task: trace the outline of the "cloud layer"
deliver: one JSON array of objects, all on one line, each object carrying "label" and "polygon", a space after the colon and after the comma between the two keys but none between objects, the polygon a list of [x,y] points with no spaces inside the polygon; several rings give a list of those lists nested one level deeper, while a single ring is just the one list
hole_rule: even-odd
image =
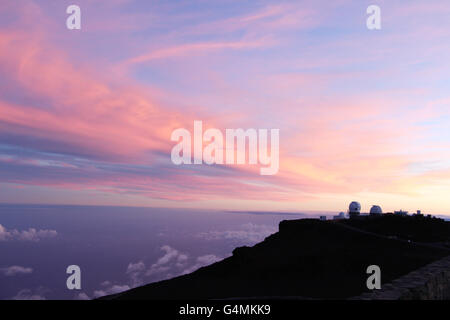
[{"label": "cloud layer", "polygon": [[231,240],[239,244],[252,244],[263,241],[266,237],[276,232],[277,232],[277,228],[273,226],[269,225],[262,225],[251,223],[247,223],[242,225],[240,229],[236,230],[215,231],[203,232],[198,234],[199,237],[203,238],[208,241],[213,240]]},{"label": "cloud layer", "polygon": [[[142,261],[134,262],[129,263],[125,272],[127,283],[114,283],[108,280],[101,283],[100,288],[94,291],[92,295],[95,298],[103,296],[122,292],[147,283],[154,282],[174,277],[192,272],[204,266],[209,265],[222,259],[213,254],[208,254],[196,257],[192,257],[168,245],[161,246],[162,255],[153,263],[148,265]],[[83,292],[75,298],[81,300],[91,299],[88,294]]]},{"label": "cloud layer", "polygon": [[8,241],[12,240],[21,241],[28,241],[37,242],[41,240],[41,239],[52,238],[57,236],[57,232],[55,230],[30,228],[27,230],[7,229],[0,224],[0,241]]}]

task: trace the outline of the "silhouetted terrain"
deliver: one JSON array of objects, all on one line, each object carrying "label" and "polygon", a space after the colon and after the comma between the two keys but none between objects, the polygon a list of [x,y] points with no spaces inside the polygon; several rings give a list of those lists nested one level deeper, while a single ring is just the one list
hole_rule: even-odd
[{"label": "silhouetted terrain", "polygon": [[[357,227],[390,235],[411,235],[425,242],[430,242],[448,237],[448,221],[442,224],[423,224],[426,231],[422,232],[416,222],[404,223],[409,217],[398,220],[385,216],[375,219],[363,219],[359,221],[321,221],[314,219],[308,219],[281,221],[279,231],[252,247],[241,247],[234,250],[232,256],[221,261],[200,269],[190,274],[136,288],[120,294],[104,297],[108,299],[214,299],[238,297],[267,297],[294,296],[308,298],[345,298],[357,295],[366,291],[367,267],[374,264],[380,266],[382,274],[382,283],[389,282],[420,267],[450,254],[448,249],[426,246],[412,242],[396,240],[359,231],[351,228]],[[348,229],[347,224],[354,226]]]},{"label": "silhouetted terrain", "polygon": [[429,218],[422,216],[410,216],[404,217],[392,214],[386,214],[381,217],[369,217],[366,219],[362,219],[340,220],[341,223],[371,232],[388,236],[397,236],[398,238],[420,242],[443,242],[450,241],[450,223],[442,219],[433,218]]}]

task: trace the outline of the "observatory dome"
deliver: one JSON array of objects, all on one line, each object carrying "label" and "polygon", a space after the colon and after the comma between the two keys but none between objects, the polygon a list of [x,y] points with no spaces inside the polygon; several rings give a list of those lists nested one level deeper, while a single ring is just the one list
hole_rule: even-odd
[{"label": "observatory dome", "polygon": [[354,201],[350,203],[349,208],[349,212],[352,213],[360,213],[361,209],[361,206],[359,202]]},{"label": "observatory dome", "polygon": [[380,215],[382,214],[382,210],[380,206],[376,205],[373,205],[371,209],[370,210],[370,214],[373,215]]}]

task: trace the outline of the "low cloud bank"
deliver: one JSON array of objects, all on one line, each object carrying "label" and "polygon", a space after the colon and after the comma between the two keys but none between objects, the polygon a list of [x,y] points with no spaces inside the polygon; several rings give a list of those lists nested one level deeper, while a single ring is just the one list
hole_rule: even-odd
[{"label": "low cloud bank", "polygon": [[45,238],[52,238],[57,236],[57,232],[55,230],[43,229],[38,230],[34,228],[30,228],[27,230],[7,229],[2,225],[0,223],[0,241],[9,241],[13,240],[22,241],[28,241],[37,242]]}]

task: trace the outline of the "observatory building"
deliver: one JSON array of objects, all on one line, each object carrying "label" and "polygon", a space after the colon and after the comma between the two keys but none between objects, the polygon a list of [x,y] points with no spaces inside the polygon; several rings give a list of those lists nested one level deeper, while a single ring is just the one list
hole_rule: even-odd
[{"label": "observatory building", "polygon": [[333,219],[336,220],[341,220],[346,219],[345,214],[344,212],[340,212],[339,215],[333,216]]},{"label": "observatory building", "polygon": [[358,217],[360,216],[361,206],[359,202],[354,201],[350,203],[349,208],[349,217],[352,218]]},{"label": "observatory building", "polygon": [[400,216],[406,216],[408,215],[408,211],[398,210],[400,211],[394,211],[394,214]]},{"label": "observatory building", "polygon": [[370,210],[370,216],[378,216],[382,215],[382,211],[381,207],[377,205],[373,205],[371,209]]}]

